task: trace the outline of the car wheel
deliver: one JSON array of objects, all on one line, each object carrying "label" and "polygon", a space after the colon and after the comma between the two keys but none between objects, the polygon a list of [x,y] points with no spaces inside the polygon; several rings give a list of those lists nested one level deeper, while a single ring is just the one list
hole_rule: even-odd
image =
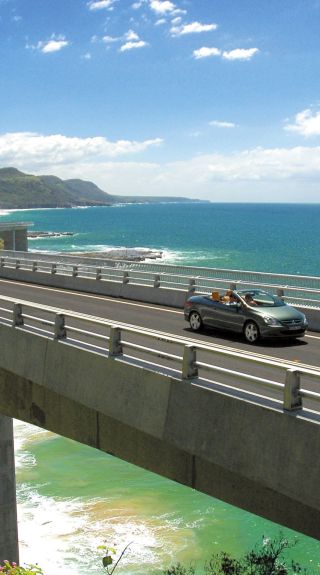
[{"label": "car wheel", "polygon": [[252,321],[250,321],[245,324],[244,331],[245,338],[249,343],[253,343],[257,342],[260,336],[259,328],[258,327],[256,323]]},{"label": "car wheel", "polygon": [[200,315],[198,312],[192,311],[189,317],[189,321],[191,329],[194,331],[198,331],[201,329],[202,325],[202,320]]}]

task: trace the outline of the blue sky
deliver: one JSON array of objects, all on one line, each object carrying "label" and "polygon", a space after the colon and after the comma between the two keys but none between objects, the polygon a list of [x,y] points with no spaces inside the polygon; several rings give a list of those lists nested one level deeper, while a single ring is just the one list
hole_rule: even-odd
[{"label": "blue sky", "polygon": [[32,174],[51,174],[64,178],[80,178],[93,181],[108,193],[130,195],[176,195],[220,201],[243,201],[318,202],[320,195],[320,0],[0,0],[1,88],[0,167],[13,166]]}]

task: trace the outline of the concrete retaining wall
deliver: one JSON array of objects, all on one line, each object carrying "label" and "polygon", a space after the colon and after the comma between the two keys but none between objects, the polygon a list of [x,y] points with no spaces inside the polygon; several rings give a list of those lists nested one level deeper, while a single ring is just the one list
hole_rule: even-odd
[{"label": "concrete retaining wall", "polygon": [[110,358],[18,329],[0,325],[0,410],[3,414],[29,422],[110,453],[115,456],[316,538],[320,538],[320,486],[319,479],[320,463],[318,455],[320,440],[320,423],[305,420],[303,415],[284,413],[278,408],[265,407],[164,375],[137,365],[131,365],[118,358]]}]

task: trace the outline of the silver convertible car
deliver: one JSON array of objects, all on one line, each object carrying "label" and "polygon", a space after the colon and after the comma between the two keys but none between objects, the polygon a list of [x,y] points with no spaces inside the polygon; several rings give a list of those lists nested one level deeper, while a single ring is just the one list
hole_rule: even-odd
[{"label": "silver convertible car", "polygon": [[216,292],[212,292],[212,295],[197,295],[189,297],[184,306],[184,315],[193,331],[199,331],[204,326],[229,330],[244,334],[245,339],[250,343],[256,343],[260,338],[275,337],[295,338],[303,336],[308,325],[305,315],[286,303],[280,298],[264,291],[253,289],[230,292],[228,297],[221,296]]}]

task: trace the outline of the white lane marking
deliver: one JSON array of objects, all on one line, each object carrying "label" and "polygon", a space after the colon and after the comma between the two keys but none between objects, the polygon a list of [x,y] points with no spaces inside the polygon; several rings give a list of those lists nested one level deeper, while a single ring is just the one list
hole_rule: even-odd
[{"label": "white lane marking", "polygon": [[[35,284],[0,279],[0,283],[16,284],[46,291],[53,291],[67,295],[75,295],[81,297],[106,301],[120,303],[120,304],[149,309],[181,315],[183,315],[183,311],[169,309],[164,307],[148,305],[136,302],[130,302],[115,298],[111,298],[107,296],[101,296],[92,294],[88,294],[75,291],[60,289],[53,287],[40,286]],[[260,359],[275,360],[293,366],[297,367],[297,366],[319,370],[320,368],[309,364],[305,364],[295,361],[283,359],[276,356],[261,354],[249,350],[245,350],[234,347],[227,346],[216,343],[212,344],[203,340],[194,339],[191,337],[177,336],[184,341],[208,346],[209,349],[213,348],[217,348],[239,354],[251,355]],[[170,337],[174,337],[174,335],[169,333],[161,332],[140,326],[144,329],[150,332],[150,333],[159,334]],[[116,322],[120,326],[136,328],[139,326],[131,324],[127,324],[120,322]],[[308,337],[314,339],[320,339],[319,336],[306,335],[305,337]],[[99,318],[111,323],[115,323],[115,321],[104,318]],[[89,317],[96,318],[96,316],[89,316],[89,314],[78,314]]]}]

